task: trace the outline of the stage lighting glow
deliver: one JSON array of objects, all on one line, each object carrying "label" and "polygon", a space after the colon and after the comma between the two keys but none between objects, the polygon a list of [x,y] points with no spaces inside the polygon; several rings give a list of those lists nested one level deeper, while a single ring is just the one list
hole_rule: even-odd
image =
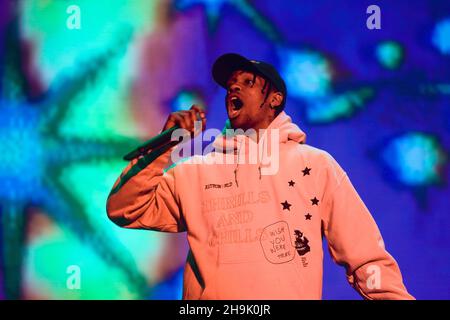
[{"label": "stage lighting glow", "polygon": [[189,110],[192,105],[195,104],[204,107],[205,104],[203,99],[199,93],[194,91],[188,90],[181,90],[175,97],[172,101],[171,103],[171,107],[172,111]]},{"label": "stage lighting glow", "polygon": [[[98,198],[92,192],[89,196],[91,201],[82,206],[71,191],[78,185],[83,185],[83,180],[74,180],[64,188],[59,180],[61,171],[72,163],[82,162],[87,160],[117,157],[123,153],[123,148],[113,143],[104,144],[87,140],[82,142],[75,139],[66,139],[46,130],[52,118],[41,111],[50,111],[45,108],[39,109],[30,104],[15,105],[4,101],[0,107],[0,112],[4,117],[0,118],[0,133],[3,138],[0,143],[1,152],[0,159],[0,178],[3,182],[0,186],[0,199],[2,203],[2,214],[4,218],[2,225],[3,245],[8,258],[5,267],[7,298],[18,298],[19,291],[9,291],[9,288],[20,289],[19,284],[13,282],[20,278],[21,269],[17,269],[18,261],[22,260],[23,248],[22,236],[27,231],[22,228],[27,205],[31,204],[44,209],[53,219],[69,227],[75,234],[84,239],[89,238],[97,251],[109,265],[123,268],[131,286],[144,285],[143,277],[133,266],[133,262],[123,250],[119,249],[120,245],[111,243],[104,229],[98,224],[94,225],[86,213],[97,202],[102,200],[102,213],[107,195]],[[93,216],[97,216],[101,206],[97,206]],[[91,172],[91,177],[99,177]],[[141,290],[136,290],[142,294]]]},{"label": "stage lighting glow", "polygon": [[[5,91],[0,106],[0,131],[2,138],[0,145],[2,152],[0,159],[0,177],[5,179],[0,188],[0,194],[2,217],[2,252],[6,258],[2,264],[5,293],[7,298],[15,299],[20,297],[22,271],[20,267],[25,246],[23,241],[27,226],[25,219],[28,205],[38,207],[54,220],[67,228],[82,240],[89,239],[93,250],[111,267],[118,268],[128,280],[126,284],[139,294],[143,294],[146,284],[146,280],[136,267],[132,257],[119,242],[113,242],[105,230],[93,224],[87,213],[89,205],[82,206],[71,191],[74,185],[65,188],[59,179],[62,170],[71,164],[114,157],[118,160],[129,144],[120,139],[112,141],[118,135],[115,130],[103,131],[105,137],[109,138],[107,143],[100,142],[98,137],[91,137],[85,131],[82,138],[67,135],[60,131],[61,125],[67,117],[72,102],[77,100],[84,91],[93,87],[95,83],[108,68],[110,62],[122,55],[131,37],[130,29],[126,28],[115,34],[109,48],[92,55],[88,62],[77,64],[77,70],[56,78],[55,83],[36,100],[28,99],[26,93],[27,76],[20,67],[29,63],[28,57],[19,51],[21,41],[17,19],[10,27],[8,35],[9,42],[5,46],[7,61],[6,65],[7,77],[2,79],[7,88],[14,88],[14,91]],[[84,120],[80,119],[73,127],[81,127]],[[55,262],[56,258],[50,260]]]},{"label": "stage lighting glow", "polygon": [[330,93],[330,89],[332,77],[330,66],[326,58],[321,55],[320,53],[308,51],[299,51],[287,50],[281,53],[283,63],[281,67],[281,73],[286,82],[289,95],[297,98],[310,99],[324,97]]},{"label": "stage lighting glow", "polygon": [[[39,53],[35,58],[36,62],[41,66],[40,71],[46,81],[53,80],[60,70],[73,65],[74,61],[79,61],[82,56],[86,62],[90,60],[90,56],[99,54],[105,46],[110,46],[111,40],[118,35],[118,29],[132,28],[136,33],[147,32],[153,28],[157,13],[156,7],[159,1],[140,1],[110,0],[108,5],[101,1],[83,0],[75,1],[21,1],[23,19],[21,27],[25,38],[39,40]],[[80,10],[81,28],[77,30],[67,28],[66,21],[70,15],[66,11],[70,5],[77,5]],[[119,79],[123,82],[123,73]]]},{"label": "stage lighting glow", "polygon": [[[126,286],[127,280],[122,271],[112,266],[101,257],[90,247],[79,241],[71,231],[65,228],[53,228],[52,232],[43,234],[30,243],[25,254],[25,272],[24,276],[28,287],[41,288],[48,299],[136,299],[140,297],[138,292],[133,292]],[[71,274],[69,266],[79,267],[80,275],[79,287],[72,288],[66,285]]]},{"label": "stage lighting glow", "polygon": [[421,84],[419,88],[421,93],[427,95],[450,95],[450,83],[436,83],[434,84]]},{"label": "stage lighting glow", "polygon": [[[59,182],[78,200],[85,209],[89,218],[97,227],[127,248],[136,263],[139,270],[151,282],[154,275],[148,267],[158,260],[159,251],[163,246],[160,233],[139,231],[120,228],[112,224],[110,220],[98,212],[104,212],[107,199],[111,187],[117,178],[117,173],[121,171],[124,166],[124,162],[120,160],[112,161],[95,160],[87,163],[74,163],[64,168],[59,178]],[[152,247],[152,251],[147,249]]]},{"label": "stage lighting glow", "polygon": [[376,49],[376,55],[379,62],[382,66],[388,69],[395,69],[399,67],[403,59],[403,49],[399,43],[392,41],[386,41],[379,44]]},{"label": "stage lighting glow", "polygon": [[370,88],[361,88],[363,89],[348,92],[336,96],[332,95],[322,98],[313,100],[307,104],[306,113],[308,120],[312,123],[329,123],[341,118],[347,118],[353,115],[357,110],[362,108],[367,100],[373,96],[373,90]]},{"label": "stage lighting glow", "polygon": [[446,18],[446,19],[439,21],[436,25],[433,32],[432,37],[432,42],[439,50],[442,54],[450,54],[450,18]]},{"label": "stage lighting glow", "polygon": [[1,115],[0,120],[0,159],[0,193],[0,199],[7,202],[21,201],[35,198],[37,190],[41,190],[43,162],[43,154],[42,145],[38,131],[37,110],[24,106],[20,107],[18,106],[8,105],[3,101],[0,106]]},{"label": "stage lighting glow", "polygon": [[216,23],[218,18],[220,14],[220,10],[225,3],[230,2],[230,0],[176,0],[174,4],[175,8],[182,11],[187,10],[194,6],[199,5],[204,6],[208,19],[211,23]]},{"label": "stage lighting glow", "polygon": [[414,187],[431,185],[441,182],[441,178],[442,166],[446,160],[444,151],[433,136],[418,132],[411,132],[398,137],[392,140],[385,148],[382,152],[382,159],[384,163],[390,170],[395,178],[401,183],[407,186]]},{"label": "stage lighting glow", "polygon": [[207,17],[209,30],[214,31],[216,27],[222,11],[225,4],[232,6],[241,14],[250,20],[258,30],[262,32],[270,39],[274,41],[279,40],[279,35],[269,20],[268,20],[262,15],[246,0],[241,0],[237,1],[233,0],[175,0],[174,6],[177,10],[184,11],[196,6],[203,6]]},{"label": "stage lighting glow", "polygon": [[184,268],[180,268],[164,281],[160,283],[155,285],[153,289],[151,294],[150,299],[165,300],[179,300],[182,298],[183,282],[183,278]]}]

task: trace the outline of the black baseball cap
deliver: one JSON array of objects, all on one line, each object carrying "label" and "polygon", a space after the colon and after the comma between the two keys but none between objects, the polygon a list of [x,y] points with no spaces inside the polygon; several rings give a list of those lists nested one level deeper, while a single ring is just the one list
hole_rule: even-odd
[{"label": "black baseball cap", "polygon": [[269,80],[276,89],[283,94],[283,101],[280,106],[284,106],[287,96],[287,89],[284,81],[275,68],[271,65],[262,61],[250,60],[238,54],[232,53],[227,53],[217,58],[217,59],[213,65],[212,70],[213,79],[221,86],[226,89],[226,84],[233,72],[237,70],[249,71],[259,75]]}]

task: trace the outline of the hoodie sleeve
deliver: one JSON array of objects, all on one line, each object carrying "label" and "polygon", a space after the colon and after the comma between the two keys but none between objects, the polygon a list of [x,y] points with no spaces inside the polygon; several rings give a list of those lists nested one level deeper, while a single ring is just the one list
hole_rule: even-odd
[{"label": "hoodie sleeve", "polygon": [[324,194],[325,212],[322,219],[324,232],[328,242],[328,247],[332,257],[336,263],[345,267],[349,283],[363,298],[373,300],[414,299],[407,291],[403,283],[401,273],[395,260],[385,249],[383,240],[376,223],[347,176],[334,159],[330,157],[327,173],[328,187]]},{"label": "hoodie sleeve", "polygon": [[109,218],[120,227],[139,229],[147,229],[168,232],[179,232],[186,231],[185,224],[180,210],[179,199],[175,194],[175,190],[174,167],[164,172],[169,160],[171,149],[159,155],[153,155],[153,160],[147,156],[130,162],[115,183],[109,195],[107,202],[107,213]]}]

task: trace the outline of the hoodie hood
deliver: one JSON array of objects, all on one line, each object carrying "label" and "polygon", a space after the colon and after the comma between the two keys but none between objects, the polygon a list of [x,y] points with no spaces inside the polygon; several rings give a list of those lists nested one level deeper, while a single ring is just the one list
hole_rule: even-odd
[{"label": "hoodie hood", "polygon": [[226,130],[231,128],[227,119],[226,125],[221,134],[217,136],[213,143],[213,146],[216,152],[229,153],[237,154],[237,160],[234,172],[234,176],[236,185],[239,186],[238,172],[241,159],[246,159],[244,155],[248,155],[251,144],[257,144],[256,149],[261,157],[257,156],[258,160],[257,167],[260,181],[262,176],[261,169],[263,163],[264,165],[265,150],[273,150],[271,143],[275,142],[272,137],[273,134],[278,134],[278,143],[280,144],[292,141],[299,143],[305,143],[306,139],[306,135],[296,124],[292,123],[292,119],[283,111],[274,119],[261,136],[258,143],[252,138],[245,134],[245,132],[235,132],[232,130]]},{"label": "hoodie hood", "polygon": [[[306,135],[296,124],[292,123],[291,117],[287,115],[283,110],[271,123],[266,130],[268,130],[270,135],[271,130],[275,129],[279,130],[279,143],[285,143],[290,140],[294,141],[298,143],[306,143]],[[229,123],[228,119],[224,128],[221,133],[215,139],[213,145],[217,152],[218,151],[226,152],[227,151],[239,149],[239,145],[243,143],[245,139],[249,139],[249,137],[243,134],[233,134],[227,135],[226,132],[227,129],[232,130]],[[260,143],[264,143],[264,137],[258,142]]]}]

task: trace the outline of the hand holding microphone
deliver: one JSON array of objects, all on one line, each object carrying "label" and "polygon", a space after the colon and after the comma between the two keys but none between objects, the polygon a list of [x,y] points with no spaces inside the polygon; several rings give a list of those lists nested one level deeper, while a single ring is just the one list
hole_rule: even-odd
[{"label": "hand holding microphone", "polygon": [[206,118],[204,110],[197,105],[193,105],[189,110],[184,110],[171,113],[168,118],[160,134],[152,138],[131,152],[124,156],[123,160],[129,161],[147,153],[149,150],[153,150],[169,144],[173,146],[182,141],[172,141],[171,138],[174,131],[178,129],[184,129],[188,131],[192,138],[198,135],[201,131],[196,131],[195,121],[201,121],[201,127],[203,132],[206,127]]},{"label": "hand holding microphone", "polygon": [[183,128],[191,133],[191,138],[196,136],[201,132],[195,132],[195,121],[202,121],[202,130],[205,130],[206,122],[205,112],[197,105],[193,105],[189,110],[184,110],[176,112],[171,113],[168,118],[162,130],[163,132],[176,126],[179,128]]}]

